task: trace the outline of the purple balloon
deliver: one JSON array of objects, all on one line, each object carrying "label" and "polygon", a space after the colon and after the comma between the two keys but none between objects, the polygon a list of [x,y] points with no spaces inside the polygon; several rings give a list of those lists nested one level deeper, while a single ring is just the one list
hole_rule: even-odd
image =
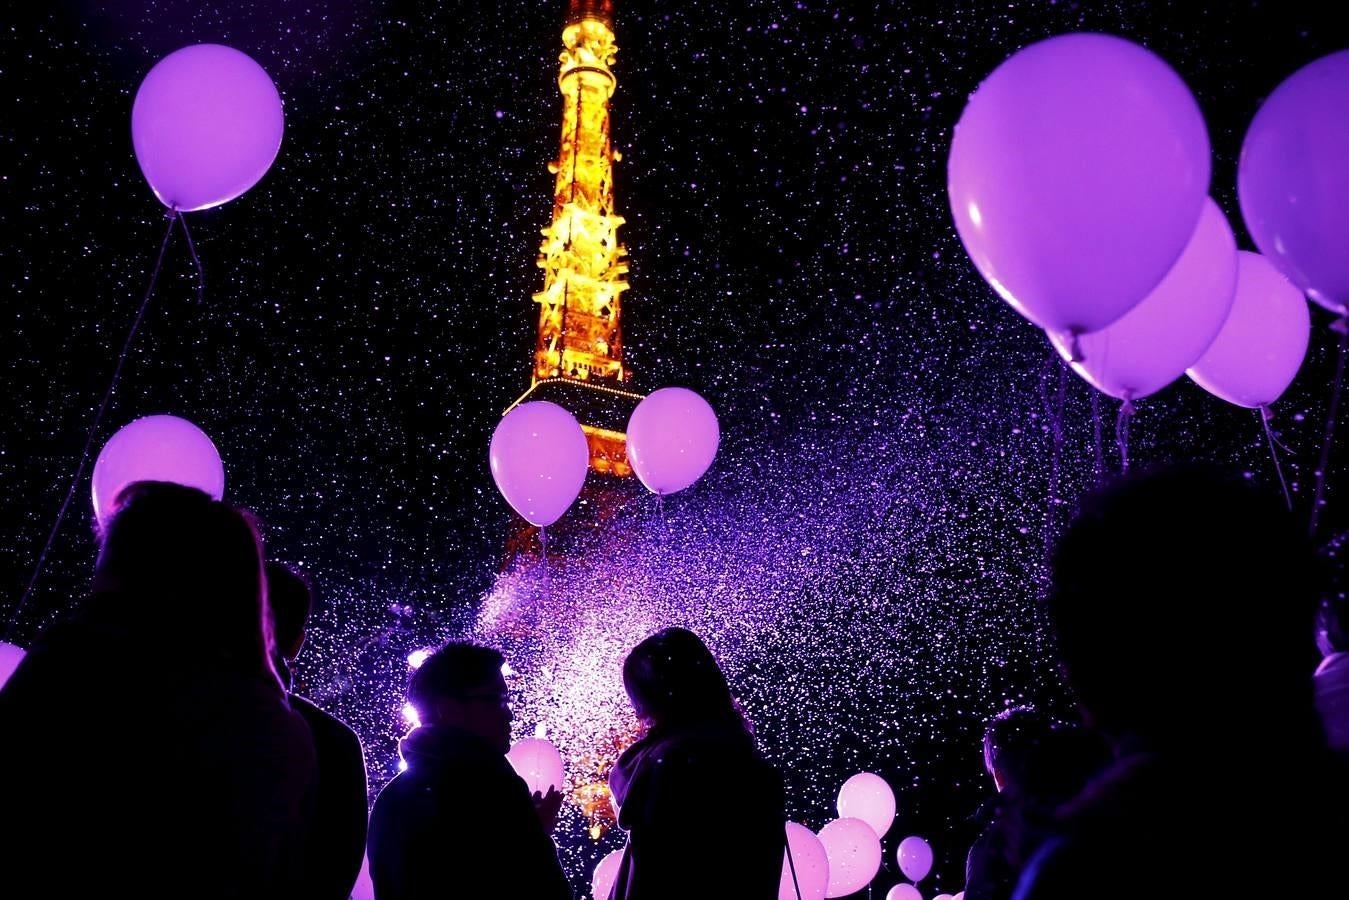
[{"label": "purple balloon", "polygon": [[1087,333],[1111,324],[1145,297],[1171,268],[1194,231],[1210,181],[1210,148],[1203,117],[1188,87],[1165,62],[1141,46],[1110,35],[1081,33],[1050,38],[1022,49],[998,66],[970,98],[954,131],[948,167],[948,196],[958,232],[975,266],[1001,297],[1037,325],[1052,332]]},{"label": "purple balloon", "polygon": [[719,442],[719,425],[714,410],[699,394],[685,388],[669,387],[655,391],[640,402],[630,417],[627,429],[627,453],[635,474],[649,490],[660,495],[675,493],[690,486],[708,469],[715,457]]},{"label": "purple balloon", "polygon": [[0,641],[0,687],[1,689],[22,661],[26,653],[24,649],[8,642]]},{"label": "purple balloon", "polygon": [[581,491],[589,464],[589,449],[584,433],[574,416],[561,406],[547,401],[534,401],[521,404],[509,411],[497,425],[490,443],[490,467],[496,485],[510,505],[531,524],[542,527],[552,524],[570,507]]},{"label": "purple balloon", "polygon": [[1290,385],[1305,358],[1310,336],[1310,313],[1302,293],[1267,259],[1259,254],[1239,250],[1237,285],[1231,311],[1221,331],[1201,358],[1187,373],[1194,381],[1214,395],[1236,405],[1255,408],[1271,405]]},{"label": "purple balloon", "polygon": [[142,172],[161,203],[185,213],[214,207],[241,195],[259,181],[272,165],[281,144],[283,129],[282,101],[270,77],[251,57],[233,48],[216,44],[201,44],[183,48],[161,59],[146,76],[137,92],[132,111],[133,148]]},{"label": "purple balloon", "polygon": [[1258,110],[1244,138],[1237,174],[1238,196],[1244,219],[1258,249],[1317,303],[1339,314],[1349,314],[1349,177],[1349,49],[1323,57],[1299,69],[1278,86]]},{"label": "purple balloon", "polygon": [[93,505],[96,518],[101,524],[112,513],[118,492],[132,482],[144,480],[167,481],[198,488],[218,500],[224,494],[225,474],[219,453],[209,437],[193,423],[171,415],[153,415],[137,419],[122,427],[108,440],[97,457],[92,476]]},{"label": "purple balloon", "polygon": [[896,852],[898,865],[903,874],[915,882],[920,881],[928,875],[933,863],[933,852],[931,847],[925,839],[919,836],[912,835],[903,839],[899,845]]},{"label": "purple balloon", "polygon": [[1237,250],[1234,236],[1224,214],[1211,199],[1206,199],[1198,226],[1177,263],[1157,287],[1144,300],[1107,328],[1078,338],[1079,360],[1072,361],[1069,337],[1050,332],[1050,340],[1077,373],[1095,388],[1113,397],[1132,400],[1151,395],[1181,377],[1203,354],[1222,328],[1231,308],[1237,279]]}]

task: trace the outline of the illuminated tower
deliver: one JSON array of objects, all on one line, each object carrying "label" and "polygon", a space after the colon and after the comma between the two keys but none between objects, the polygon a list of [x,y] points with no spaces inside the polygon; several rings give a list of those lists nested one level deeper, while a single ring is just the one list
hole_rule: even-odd
[{"label": "illuminated tower", "polygon": [[558,83],[564,101],[559,158],[548,165],[555,178],[552,222],[544,229],[538,264],[544,271],[543,288],[532,296],[540,308],[530,387],[518,401],[545,399],[562,404],[580,420],[589,445],[591,469],[602,474],[628,477],[632,472],[625,453],[625,422],[641,395],[628,389],[629,373],[622,361],[621,307],[628,269],[618,230],[625,220],[614,212],[612,166],[621,156],[613,150],[610,134],[609,103],[617,82],[610,68],[617,53],[612,26],[612,0],[569,0]]}]

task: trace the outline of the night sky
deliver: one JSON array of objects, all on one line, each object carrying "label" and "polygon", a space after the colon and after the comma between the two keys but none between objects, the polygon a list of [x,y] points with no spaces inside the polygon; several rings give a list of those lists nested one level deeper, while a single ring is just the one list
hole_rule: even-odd
[{"label": "night sky", "polygon": [[[221,42],[250,53],[272,75],[285,100],[286,138],[270,174],[240,199],[188,218],[206,274],[201,304],[187,247],[177,238],[95,446],[139,415],[170,413],[193,420],[215,440],[227,469],[226,498],[259,514],[269,554],[309,571],[321,594],[301,672],[305,690],[362,734],[374,791],[395,772],[408,653],[455,636],[493,642],[509,653],[521,737],[541,726],[575,762],[632,729],[617,675],[624,650],[663,624],[690,625],[718,652],[770,758],[788,772],[790,816],[816,830],[834,816],[837,788],[859,769],[883,774],[899,796],[876,895],[899,879],[893,848],[908,833],[927,836],[939,860],[926,894],[961,888],[968,815],[990,789],[977,744],[984,720],[1013,701],[1070,711],[1034,601],[1043,584],[1045,540],[1101,469],[1118,470],[1112,401],[1065,373],[1042,334],[998,299],[969,263],[949,216],[945,178],[950,135],[970,91],[1012,51],[1052,34],[1097,29],[1139,41],[1169,61],[1197,94],[1214,148],[1212,194],[1249,250],[1234,191],[1239,143],[1260,101],[1297,67],[1349,44],[1349,35],[1311,2],[942,4],[940,13],[887,4],[617,0],[616,202],[632,264],[624,311],[625,358],[639,390],[686,385],[709,399],[722,421],[722,451],[702,482],[658,505],[636,482],[594,486],[560,523],[547,564],[530,554],[505,567],[512,513],[491,482],[486,451],[495,421],[528,384],[537,311],[539,229],[548,224],[561,103],[555,83],[564,2],[91,2],[37,4],[0,34],[0,282],[4,289],[0,391],[0,602],[19,645],[83,596],[93,552],[87,469],[34,594],[14,619],[158,252],[165,221],[132,156],[129,109],[140,80],[157,59],[188,43]],[[1261,484],[1278,485],[1258,418],[1183,381],[1138,404],[1129,446],[1134,465],[1183,457],[1234,462]],[[1329,313],[1314,307],[1312,345],[1301,375],[1274,410],[1298,514],[1309,513],[1334,364]],[[558,834],[578,892],[619,834],[592,843],[570,806]],[[1349,523],[1340,464],[1329,469],[1323,537]],[[708,829],[733,835],[734,792],[708,786]],[[193,651],[189,635],[165,659]]]}]

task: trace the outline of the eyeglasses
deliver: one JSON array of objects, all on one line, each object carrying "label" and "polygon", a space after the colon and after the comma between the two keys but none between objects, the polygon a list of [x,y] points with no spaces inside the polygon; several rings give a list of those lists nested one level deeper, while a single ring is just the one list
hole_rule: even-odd
[{"label": "eyeglasses", "polygon": [[478,702],[496,705],[503,709],[510,709],[512,702],[510,695],[503,693],[493,692],[489,693],[467,694],[459,695],[455,698],[463,702]]}]

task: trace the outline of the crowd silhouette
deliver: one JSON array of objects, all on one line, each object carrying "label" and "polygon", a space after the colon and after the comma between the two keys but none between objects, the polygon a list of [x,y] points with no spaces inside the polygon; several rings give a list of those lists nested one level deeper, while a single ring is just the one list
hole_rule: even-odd
[{"label": "crowd silhouette", "polygon": [[[314,596],[308,581],[294,569],[266,559],[256,523],[247,512],[176,483],[138,482],[124,489],[100,534],[89,596],[37,638],[0,693],[0,761],[9,831],[0,844],[0,895],[15,898],[131,893],[148,898],[346,898],[366,855],[377,900],[573,897],[552,839],[562,798],[557,789],[532,793],[509,763],[513,715],[499,650],[456,640],[441,646],[413,672],[406,695],[419,720],[400,745],[406,768],[381,790],[368,819],[362,747],[350,727],[305,698],[293,675]],[[1087,499],[1058,542],[1044,603],[1066,684],[1079,704],[1080,720],[1060,721],[1029,707],[1011,707],[988,721],[983,757],[995,791],[976,816],[981,829],[966,858],[966,900],[1237,894],[1252,889],[1251,859],[1271,862],[1282,893],[1338,897],[1349,889],[1338,861],[1347,838],[1346,758],[1349,752],[1349,625],[1338,581],[1281,504],[1231,472],[1185,464],[1118,478]],[[783,875],[787,798],[780,773],[766,760],[714,654],[696,633],[667,626],[635,644],[622,664],[623,685],[644,731],[619,757],[609,776],[625,847],[607,900],[792,897]],[[722,785],[736,786],[735,841],[709,833],[704,794]]]}]

